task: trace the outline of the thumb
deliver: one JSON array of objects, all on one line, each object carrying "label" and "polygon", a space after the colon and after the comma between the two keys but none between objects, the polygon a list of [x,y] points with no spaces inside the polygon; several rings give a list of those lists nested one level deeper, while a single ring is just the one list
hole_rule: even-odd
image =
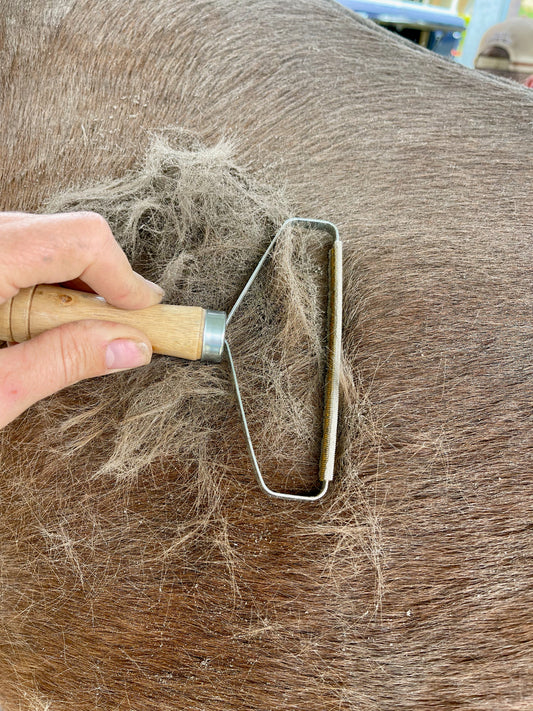
[{"label": "thumb", "polygon": [[143,333],[131,327],[116,323],[88,320],[64,325],[45,332],[30,340],[0,351],[0,428],[14,419],[35,402],[65,387],[81,380],[147,364],[151,360],[152,350],[150,342]]}]

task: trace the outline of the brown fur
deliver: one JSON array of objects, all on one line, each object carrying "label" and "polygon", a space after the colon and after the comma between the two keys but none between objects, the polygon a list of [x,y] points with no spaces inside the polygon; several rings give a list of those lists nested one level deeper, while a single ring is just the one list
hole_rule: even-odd
[{"label": "brown fur", "polygon": [[[533,703],[531,608],[531,312],[532,214],[530,194],[532,98],[526,90],[466,70],[413,47],[326,1],[79,2],[3,2],[0,15],[2,116],[0,192],[3,209],[38,209],[57,190],[119,176],[138,165],[154,130],[177,125],[196,131],[207,144],[230,138],[236,146],[236,160],[264,182],[285,185],[292,211],[334,220],[345,240],[344,381],[336,483],[322,505],[282,504],[265,499],[253,481],[224,369],[158,360],[144,372],[121,376],[121,409],[101,397],[104,380],[77,386],[34,408],[3,432],[0,531],[0,694],[6,711],[13,709],[363,709],[528,709]],[[240,205],[224,226],[253,224],[237,273],[226,270],[219,286],[229,302],[249,261],[289,208],[242,173],[228,194],[224,176],[235,175],[236,166],[226,154],[211,165],[225,205]],[[305,478],[313,452],[277,414],[262,430],[279,427],[265,447],[272,476],[295,475],[303,458]],[[143,395],[165,376],[182,402],[179,420],[157,410],[148,428]],[[272,364],[278,351],[269,349],[254,300],[242,315],[258,325],[235,330],[236,341]],[[299,283],[301,299],[309,300],[310,273],[301,251],[291,281],[280,281],[280,299]],[[319,321],[287,331],[277,347],[291,355],[305,327],[314,339]],[[139,417],[139,447],[115,448],[125,429]],[[269,410],[268,391],[251,408],[258,429]],[[297,395],[303,402],[315,374],[303,370]],[[205,240],[194,258],[212,259]],[[189,382],[195,397],[180,394],[179,382]],[[201,200],[187,213],[202,222]],[[317,402],[306,413],[311,427],[319,407]],[[136,468],[125,473],[116,454]],[[208,280],[204,296],[215,296],[215,285]],[[282,261],[269,275],[287,273]],[[182,252],[171,244],[170,263]],[[186,249],[194,233],[184,230]]]}]

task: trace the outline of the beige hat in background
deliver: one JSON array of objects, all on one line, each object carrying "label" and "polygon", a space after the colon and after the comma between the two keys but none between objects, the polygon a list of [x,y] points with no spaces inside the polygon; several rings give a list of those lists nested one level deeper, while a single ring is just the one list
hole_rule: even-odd
[{"label": "beige hat in background", "polygon": [[524,75],[533,74],[533,19],[528,17],[515,17],[493,26],[482,37],[474,64],[476,68],[500,74]]}]

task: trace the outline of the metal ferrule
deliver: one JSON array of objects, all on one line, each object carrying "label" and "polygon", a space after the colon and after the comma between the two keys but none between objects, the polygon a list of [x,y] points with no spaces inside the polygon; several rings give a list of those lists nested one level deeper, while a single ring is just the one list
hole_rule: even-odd
[{"label": "metal ferrule", "polygon": [[215,362],[220,362],[223,354],[226,325],[226,314],[222,312],[210,310],[206,310],[202,349],[201,360]]}]

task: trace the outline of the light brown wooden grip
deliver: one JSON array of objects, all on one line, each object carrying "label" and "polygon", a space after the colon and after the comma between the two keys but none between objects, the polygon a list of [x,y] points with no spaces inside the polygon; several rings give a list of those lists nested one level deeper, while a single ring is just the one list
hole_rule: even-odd
[{"label": "light brown wooden grip", "polygon": [[158,305],[138,310],[124,310],[109,305],[103,298],[93,294],[76,291],[56,286],[40,285],[22,290],[9,301],[0,305],[0,340],[22,342],[45,331],[66,323],[87,319],[117,322],[134,327],[144,332],[152,344],[153,352],[194,360],[199,359],[202,354],[203,336],[206,311],[200,307],[165,305]]}]

